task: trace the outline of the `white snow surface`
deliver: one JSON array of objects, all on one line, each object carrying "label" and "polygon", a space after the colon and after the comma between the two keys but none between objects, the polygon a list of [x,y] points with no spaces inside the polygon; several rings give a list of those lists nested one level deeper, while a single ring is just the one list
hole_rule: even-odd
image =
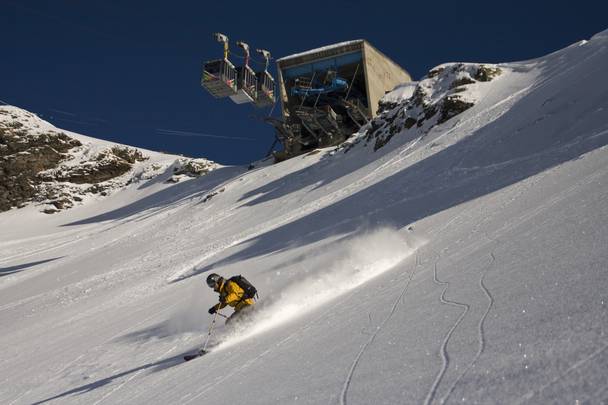
[{"label": "white snow surface", "polygon": [[[238,167],[222,167],[201,178],[159,188],[132,186],[93,204],[46,216],[29,207],[0,214],[0,404],[275,404],[606,403],[608,399],[608,109],[608,36],[604,33],[536,60],[500,64],[503,74],[476,92],[477,105],[413,140],[400,133],[376,153],[361,143],[344,153],[327,150],[248,171]],[[218,298],[203,282],[210,272],[245,275],[259,290],[260,298],[250,323],[230,331],[220,324],[212,336],[210,354],[186,363],[181,357],[201,347],[212,320],[206,311]]]},{"label": "white snow surface", "polygon": [[414,93],[416,87],[419,82],[410,82],[401,84],[397,86],[391,91],[386,94],[381,98],[381,102],[390,103],[395,103],[400,101],[406,99],[410,98]]},{"label": "white snow surface", "polygon": [[364,42],[361,38],[357,40],[351,40],[325,46],[320,47],[313,49],[290,55],[277,59],[277,62],[287,61],[288,60],[321,52],[330,50],[356,44]]}]

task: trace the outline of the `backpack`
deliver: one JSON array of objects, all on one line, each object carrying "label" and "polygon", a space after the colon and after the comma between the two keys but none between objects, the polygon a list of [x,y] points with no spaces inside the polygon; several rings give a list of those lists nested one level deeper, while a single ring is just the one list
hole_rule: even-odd
[{"label": "backpack", "polygon": [[229,281],[235,282],[244,292],[243,296],[241,300],[252,298],[252,299],[257,298],[257,289],[244,277],[240,275],[230,277]]}]

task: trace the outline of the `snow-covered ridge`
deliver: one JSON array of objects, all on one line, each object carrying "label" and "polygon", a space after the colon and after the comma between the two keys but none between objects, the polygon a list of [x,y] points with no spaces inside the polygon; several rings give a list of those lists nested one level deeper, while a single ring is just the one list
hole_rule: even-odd
[{"label": "snow-covered ridge", "polygon": [[465,63],[448,63],[436,67],[430,70],[427,76],[420,81],[408,83],[398,86],[381,99],[379,105],[379,115],[338,148],[348,150],[354,145],[364,140],[366,144],[374,142],[374,150],[378,150],[389,142],[393,136],[398,135],[413,138],[419,137],[427,133],[434,127],[442,124],[457,116],[475,105],[493,87],[488,83],[503,74],[503,69],[496,65]]},{"label": "snow-covered ridge", "polygon": [[90,200],[108,195],[131,184],[143,182],[165,174],[171,168],[168,180],[176,182],[185,177],[196,177],[215,169],[219,165],[205,159],[194,159],[148,151],[97,139],[59,129],[29,112],[13,106],[0,106],[0,153],[2,169],[2,178],[0,182],[0,211],[16,207],[22,207],[32,202],[38,204],[44,213],[52,213],[77,205],[81,205]]}]

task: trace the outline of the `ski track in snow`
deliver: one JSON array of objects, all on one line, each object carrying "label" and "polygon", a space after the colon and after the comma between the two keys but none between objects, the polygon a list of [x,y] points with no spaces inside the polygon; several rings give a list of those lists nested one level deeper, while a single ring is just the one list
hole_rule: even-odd
[{"label": "ski track in snow", "polygon": [[383,328],[385,324],[389,321],[395,312],[400,302],[402,302],[410,284],[415,274],[417,269],[420,265],[418,251],[416,254],[416,259],[414,268],[411,273],[404,288],[395,301],[388,315],[380,324],[367,342],[363,345],[352,363],[343,385],[343,387],[340,396],[340,405],[347,405],[347,393],[352,381],[352,378],[362,356],[367,349],[374,341],[376,337]]},{"label": "ski track in snow", "polygon": [[445,299],[445,294],[449,286],[449,282],[439,280],[437,276],[437,265],[440,258],[438,257],[434,264],[433,282],[444,287],[439,299],[442,304],[453,306],[463,310],[462,312],[456,321],[448,331],[444,337],[440,348],[440,352],[442,360],[442,365],[425,399],[424,404],[427,405],[431,403],[436,395],[439,386],[449,366],[449,355],[447,350],[447,346],[454,332],[458,327],[470,309],[470,305],[450,300]]},{"label": "ski track in snow", "polygon": [[[584,177],[570,187],[557,193],[534,209],[524,212],[518,217],[513,217],[511,221],[496,231],[497,234],[505,233],[514,229],[523,224],[562,201],[575,194],[579,188],[592,182],[608,174],[608,169],[598,170]],[[464,376],[473,366],[485,349],[485,336],[483,324],[494,303],[494,299],[484,283],[484,279],[489,269],[496,261],[495,253],[496,247],[490,254],[492,260],[479,280],[479,285],[488,299],[488,306],[478,324],[479,346],[478,352],[466,369],[456,380],[439,403],[445,403],[460,381]],[[451,304],[442,300],[448,287],[447,284],[440,298],[442,303],[458,306],[466,309],[453,326],[448,332],[441,348],[442,359],[443,361],[442,367],[425,401],[425,405],[431,404],[435,396],[439,385],[446,371],[449,364],[449,357],[447,351],[445,350],[450,337],[468,310],[468,305],[454,302]],[[585,359],[568,369],[564,374],[540,389],[538,393],[565,377],[565,375],[579,367],[580,365],[598,355],[608,347],[607,345]],[[436,269],[435,267],[434,281],[440,284],[445,284],[436,278]],[[492,242],[499,242],[491,237],[486,232],[486,237]],[[534,395],[534,391],[525,395],[531,396]]]},{"label": "ski track in snow", "polygon": [[[608,174],[608,169],[598,170],[584,177],[570,187],[557,193],[535,208],[524,212],[517,217],[513,217],[509,222],[502,227],[496,230],[496,234],[501,234],[512,230],[518,227],[562,201],[575,194],[580,187],[589,184],[598,179]],[[443,301],[444,295],[449,285],[446,285],[440,298],[440,302],[464,308],[464,312],[448,332],[445,337],[441,347],[442,363],[442,367],[435,380],[429,392],[425,401],[425,405],[429,405],[435,397],[440,383],[443,378],[449,364],[449,356],[446,350],[447,344],[451,336],[468,311],[469,305],[455,302],[452,303]],[[464,375],[470,370],[481,355],[485,346],[485,336],[483,330],[483,323],[492,307],[494,303],[494,299],[483,282],[485,275],[489,269],[488,267],[478,283],[489,301],[488,306],[478,325],[480,349],[478,351],[472,362],[459,377],[440,402],[444,403],[454,390],[456,385]],[[492,261],[489,265],[495,264],[495,255],[494,250],[490,254]],[[435,267],[434,282],[444,285],[445,282],[439,281],[436,277],[436,269]],[[496,239],[491,238],[486,232],[486,237],[492,242],[497,242]]]},{"label": "ski track in snow", "polygon": [[[579,188],[592,182],[608,174],[608,169],[600,169],[586,176],[568,188],[560,191],[535,208],[524,212],[520,215],[511,219],[511,221],[495,231],[497,235],[513,230],[562,201],[575,194]],[[445,403],[453,392],[460,381],[474,365],[485,349],[485,336],[483,326],[485,320],[494,303],[494,299],[484,283],[485,276],[496,260],[495,253],[496,248],[490,253],[491,261],[479,281],[479,285],[488,300],[488,305],[478,324],[479,348],[475,356],[461,375],[455,381],[439,403]],[[440,299],[442,303],[453,305],[464,309],[463,313],[448,332],[441,347],[442,367],[425,401],[425,405],[430,404],[436,396],[436,392],[449,364],[449,356],[446,350],[447,344],[452,334],[468,310],[468,304],[444,302],[443,298],[448,286],[446,285]],[[564,375],[577,368],[582,364],[604,351],[608,346],[599,350],[591,356],[570,368]],[[443,228],[444,228],[458,219],[463,214],[462,212],[450,220]],[[559,377],[542,388],[539,392],[563,378]],[[437,279],[435,267],[434,281],[439,284],[445,284]],[[493,242],[497,241],[486,233],[486,237]],[[533,392],[526,395],[534,395]],[[606,132],[602,131],[600,135]]]},{"label": "ski track in snow", "polygon": [[490,252],[491,261],[483,272],[479,280],[479,285],[488,299],[488,304],[484,313],[478,323],[478,351],[467,367],[458,377],[454,382],[446,394],[441,400],[440,403],[445,403],[453,392],[462,378],[468,373],[471,368],[473,368],[477,361],[485,350],[486,341],[484,327],[484,323],[488,315],[494,304],[494,299],[490,292],[484,284],[484,279],[490,269],[496,261],[494,251]]}]

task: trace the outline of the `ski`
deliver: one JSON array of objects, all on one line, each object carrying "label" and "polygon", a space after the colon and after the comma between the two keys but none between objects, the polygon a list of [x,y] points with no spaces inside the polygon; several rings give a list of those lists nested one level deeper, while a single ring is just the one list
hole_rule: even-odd
[{"label": "ski", "polygon": [[189,355],[185,355],[184,358],[185,361],[189,361],[196,358],[200,357],[208,353],[208,351],[204,350],[200,350],[200,351],[194,354]]}]

